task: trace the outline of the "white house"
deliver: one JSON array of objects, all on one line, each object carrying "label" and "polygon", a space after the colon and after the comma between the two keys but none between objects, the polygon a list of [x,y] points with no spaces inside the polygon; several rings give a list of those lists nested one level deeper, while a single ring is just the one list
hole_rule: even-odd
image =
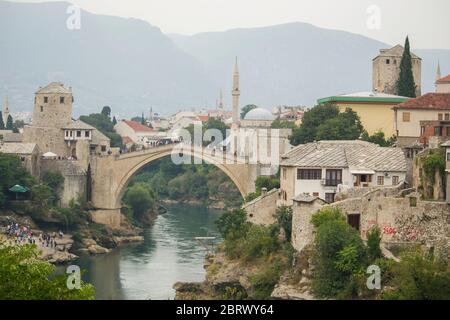
[{"label": "white house", "polygon": [[334,197],[337,192],[338,187],[353,188],[396,185],[406,179],[406,163],[403,151],[399,148],[389,148],[362,141],[357,140],[353,141],[322,141],[304,144],[296,147],[282,156],[280,181],[281,187],[281,200],[283,204],[291,205],[294,197],[303,194],[319,197],[328,202],[334,202]]},{"label": "white house", "polygon": [[147,147],[152,147],[157,145],[162,140],[168,139],[166,132],[160,132],[134,121],[126,120],[122,120],[116,124],[114,128],[117,133],[122,137],[123,141],[127,141],[131,140],[135,144]]}]

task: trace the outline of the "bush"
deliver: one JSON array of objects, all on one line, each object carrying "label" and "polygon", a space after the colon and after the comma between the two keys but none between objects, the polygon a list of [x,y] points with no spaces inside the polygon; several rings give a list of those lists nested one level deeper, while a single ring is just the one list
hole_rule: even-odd
[{"label": "bush", "polygon": [[151,189],[147,184],[143,183],[137,183],[128,188],[124,197],[123,202],[131,208],[132,208],[134,218],[139,221],[145,214],[154,209],[156,202],[155,195]]},{"label": "bush", "polygon": [[279,226],[285,231],[286,239],[287,243],[291,241],[292,229],[292,207],[283,206],[278,208],[276,212],[275,217]]},{"label": "bush", "polygon": [[312,219],[313,223],[316,227],[314,262],[315,268],[313,274],[313,280],[312,284],[313,290],[319,297],[336,297],[345,290],[350,282],[366,266],[366,250],[362,240],[357,231],[348,225],[339,209],[334,209],[326,208],[315,214]]},{"label": "bush", "polygon": [[270,298],[272,292],[275,286],[278,282],[281,274],[279,266],[270,266],[261,272],[254,275],[249,279],[254,289],[253,298],[258,300],[262,300]]},{"label": "bush", "polygon": [[380,247],[381,239],[381,232],[380,230],[377,226],[371,229],[370,229],[367,235],[367,242],[368,256],[371,262],[377,259],[382,257],[382,252]]}]

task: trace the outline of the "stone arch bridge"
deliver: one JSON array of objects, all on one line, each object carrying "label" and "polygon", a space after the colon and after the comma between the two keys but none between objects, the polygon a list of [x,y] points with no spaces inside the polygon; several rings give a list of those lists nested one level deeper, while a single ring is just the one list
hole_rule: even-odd
[{"label": "stone arch bridge", "polygon": [[116,227],[120,225],[120,217],[121,201],[127,186],[133,176],[146,165],[154,161],[167,156],[171,156],[173,152],[184,156],[198,159],[202,159],[206,163],[214,165],[224,172],[235,184],[243,197],[250,193],[255,191],[255,183],[258,173],[258,166],[255,164],[250,164],[244,159],[228,154],[226,155],[206,148],[189,146],[177,144],[172,144],[140,151],[119,155],[99,156],[95,157],[90,161],[91,170],[90,197],[95,210],[92,211],[92,217],[95,222],[107,225],[112,227]]}]

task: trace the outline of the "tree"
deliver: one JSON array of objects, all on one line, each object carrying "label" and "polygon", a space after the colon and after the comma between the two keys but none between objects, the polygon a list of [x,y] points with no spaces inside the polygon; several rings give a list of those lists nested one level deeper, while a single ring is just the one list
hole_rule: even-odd
[{"label": "tree", "polygon": [[124,202],[132,208],[134,216],[139,221],[143,216],[149,212],[149,210],[154,208],[156,202],[154,193],[147,184],[143,183],[136,183],[127,189],[124,199]]},{"label": "tree", "polygon": [[14,124],[13,119],[11,115],[8,115],[6,126],[6,130],[13,130],[14,128]]},{"label": "tree", "polygon": [[60,187],[62,187],[63,184],[65,179],[63,175],[59,172],[55,171],[49,171],[44,174],[43,178],[43,182],[51,188],[55,194],[59,191]]},{"label": "tree", "polygon": [[108,137],[111,141],[111,147],[117,147],[122,148],[122,138],[114,131],[114,127],[113,123],[109,117],[101,113],[95,113],[88,116],[80,116],[80,120],[94,127]]},{"label": "tree", "polygon": [[271,125],[271,128],[278,129],[286,129],[284,128],[291,129],[296,129],[297,127],[294,121],[290,121],[286,120],[277,119],[273,121]]},{"label": "tree", "polygon": [[141,124],[143,125],[147,124],[145,122],[144,114],[142,111],[141,120]]},{"label": "tree", "polygon": [[337,106],[330,104],[322,104],[324,105],[319,105],[305,112],[303,117],[301,126],[293,130],[293,133],[290,139],[291,144],[296,145],[302,144],[306,143],[311,142],[317,139],[317,130],[319,126],[328,120],[337,117],[339,114],[339,109]]},{"label": "tree", "polygon": [[354,140],[359,138],[363,130],[363,127],[360,120],[358,115],[354,111],[348,108],[343,113],[339,113],[335,118],[329,119],[327,120],[318,127],[316,133],[316,140]]},{"label": "tree", "polygon": [[252,110],[258,108],[256,105],[251,104],[249,105],[244,106],[241,110],[241,114],[240,115],[241,119],[244,119],[247,113]]},{"label": "tree", "polygon": [[67,287],[67,275],[54,277],[54,266],[47,262],[43,261],[38,258],[38,251],[35,245],[14,246],[10,246],[0,243],[0,280],[0,300],[94,300],[94,287],[90,284],[81,282],[81,289],[71,290]]},{"label": "tree", "polygon": [[4,130],[5,128],[5,124],[3,120],[2,110],[1,112],[0,110],[0,130]]},{"label": "tree", "polygon": [[399,78],[396,85],[397,89],[397,93],[398,95],[412,98],[416,98],[416,85],[414,79],[412,67],[412,62],[410,48],[409,37],[406,37],[403,55],[401,60],[400,67],[400,71]]},{"label": "tree", "polygon": [[376,226],[369,230],[368,235],[367,233],[367,238],[368,256],[371,261],[375,261],[374,260],[382,257],[382,253],[380,245],[381,241],[381,232],[378,226]]},{"label": "tree", "polygon": [[108,106],[104,106],[102,109],[101,114],[109,118],[111,115],[111,108]]},{"label": "tree", "polygon": [[361,136],[361,140],[377,144],[382,147],[388,147],[393,146],[396,141],[395,135],[390,138],[386,140],[384,132],[380,131],[376,132],[372,135],[370,136],[366,130],[364,130]]},{"label": "tree", "polygon": [[113,118],[112,123],[114,127],[117,123],[116,117],[114,115]]}]

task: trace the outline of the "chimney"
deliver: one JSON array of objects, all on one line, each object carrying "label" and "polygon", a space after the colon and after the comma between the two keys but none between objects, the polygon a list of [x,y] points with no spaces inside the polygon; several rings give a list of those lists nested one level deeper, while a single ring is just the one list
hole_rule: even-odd
[{"label": "chimney", "polygon": [[261,190],[261,195],[264,196],[267,194],[267,188],[265,187],[264,186]]}]

